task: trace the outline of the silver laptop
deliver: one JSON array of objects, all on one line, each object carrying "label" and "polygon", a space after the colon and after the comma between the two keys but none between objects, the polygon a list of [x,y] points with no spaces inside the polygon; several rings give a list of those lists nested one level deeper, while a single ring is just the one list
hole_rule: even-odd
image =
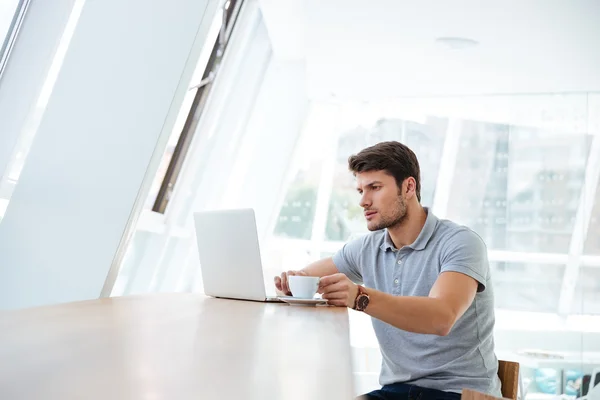
[{"label": "silver laptop", "polygon": [[214,297],[260,301],[282,301],[275,297],[267,296],[266,293],[257,232],[254,209],[237,209],[235,210],[222,210],[195,212],[194,215],[198,249],[205,294]]}]

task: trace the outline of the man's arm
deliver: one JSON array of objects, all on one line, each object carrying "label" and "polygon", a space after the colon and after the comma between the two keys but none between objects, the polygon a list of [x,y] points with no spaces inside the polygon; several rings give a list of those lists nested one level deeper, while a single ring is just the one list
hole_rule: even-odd
[{"label": "man's arm", "polygon": [[365,312],[370,315],[403,330],[417,333],[432,334],[443,336],[449,334],[456,321],[464,314],[471,304],[477,292],[478,283],[475,279],[458,272],[444,272],[439,276],[427,297],[395,296],[373,290],[366,290],[370,297],[370,302]]},{"label": "man's arm", "polygon": [[[396,296],[371,289],[364,289],[371,299],[365,312],[373,317],[388,323],[400,329],[412,332],[445,336],[449,333],[456,322],[471,305],[478,291],[484,291],[489,268],[485,243],[479,236],[470,230],[464,228],[448,239],[442,252],[440,272],[429,293],[428,297]],[[321,278],[320,291],[330,304],[352,307],[359,288],[339,273],[328,277]]]},{"label": "man's arm", "polygon": [[[448,334],[457,320],[461,317],[471,304],[477,292],[478,283],[475,279],[458,272],[443,272],[437,279],[430,292],[428,297],[402,296],[396,296],[365,287],[364,291],[371,297],[365,312],[371,316],[405,331],[443,336]],[[321,279],[320,291],[330,304],[352,308],[359,288],[342,274],[335,274]]]},{"label": "man's arm", "polygon": [[329,257],[317,261],[310,264],[301,270],[303,272],[308,276],[312,276],[321,277],[325,276],[332,275],[339,272],[336,266],[333,261],[333,257]]}]

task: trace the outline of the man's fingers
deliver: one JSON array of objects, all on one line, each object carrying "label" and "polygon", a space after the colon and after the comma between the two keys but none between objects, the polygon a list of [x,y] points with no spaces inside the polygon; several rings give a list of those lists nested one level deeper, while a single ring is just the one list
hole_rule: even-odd
[{"label": "man's fingers", "polygon": [[346,300],[342,299],[335,299],[333,300],[328,300],[327,304],[340,307],[347,307]]},{"label": "man's fingers", "polygon": [[287,273],[285,272],[284,271],[281,275],[281,281],[282,291],[286,294],[288,294],[289,290],[288,284]]},{"label": "man's fingers", "polygon": [[346,279],[345,275],[341,273],[336,273],[338,274],[335,274],[323,277],[320,280],[320,286],[324,288],[325,287],[329,285],[334,284],[341,281],[342,280]]},{"label": "man's fingers", "polygon": [[343,292],[335,292],[331,293],[327,293],[322,295],[322,298],[329,300],[340,299],[346,299],[347,297],[347,293]]},{"label": "man's fingers", "polygon": [[347,289],[347,285],[346,282],[339,282],[332,284],[322,287],[319,289],[319,293],[326,294],[328,293],[341,292],[345,291]]},{"label": "man's fingers", "polygon": [[280,277],[276,276],[275,278],[274,276],[274,281],[276,289],[280,291],[283,291],[282,285],[282,281]]}]

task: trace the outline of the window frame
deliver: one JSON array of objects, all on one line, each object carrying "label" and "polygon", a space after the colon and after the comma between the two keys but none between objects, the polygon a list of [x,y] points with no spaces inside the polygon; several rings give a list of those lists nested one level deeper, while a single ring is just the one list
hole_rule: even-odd
[{"label": "window frame", "polygon": [[8,59],[12,50],[25,16],[31,0],[19,0],[10,25],[7,31],[6,36],[0,48],[0,80],[2,76],[7,64]]},{"label": "window frame", "polygon": [[231,34],[236,23],[244,0],[228,0],[224,5],[223,22],[218,36],[214,44],[200,82],[189,89],[197,88],[191,107],[175,147],[153,204],[151,210],[161,214],[165,213],[183,166],[184,162],[196,133],[199,121],[205,109],[206,103],[221,65],[222,60],[228,45]]}]

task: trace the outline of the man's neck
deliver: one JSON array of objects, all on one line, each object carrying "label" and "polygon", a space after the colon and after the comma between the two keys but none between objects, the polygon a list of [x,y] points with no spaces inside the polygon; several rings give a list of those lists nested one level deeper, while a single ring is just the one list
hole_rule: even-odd
[{"label": "man's neck", "polygon": [[416,240],[424,226],[427,217],[427,213],[423,207],[419,204],[416,204],[412,210],[407,210],[407,217],[402,223],[392,228],[388,228],[388,232],[395,247],[398,249],[411,244]]}]

